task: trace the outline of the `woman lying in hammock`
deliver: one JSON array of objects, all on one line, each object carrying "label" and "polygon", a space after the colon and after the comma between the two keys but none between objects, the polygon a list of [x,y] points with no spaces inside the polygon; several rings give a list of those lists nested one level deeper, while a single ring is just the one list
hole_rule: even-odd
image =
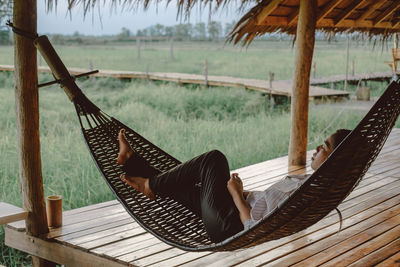
[{"label": "woman lying in hammock", "polygon": [[[227,158],[220,152],[216,150],[205,153],[162,173],[152,167],[132,149],[125,136],[125,132],[123,128],[118,135],[120,149],[117,161],[123,168],[126,173],[121,175],[121,180],[153,200],[156,195],[173,199],[185,206],[201,218],[210,237],[213,242],[219,242],[241,231],[250,227],[276,207],[304,182],[309,175],[298,175],[288,176],[263,191],[245,192],[243,188],[242,182],[237,173],[230,174]],[[311,166],[314,171],[322,164],[336,147],[351,131],[342,129],[337,131],[326,139],[323,145],[318,146],[311,160]]]}]

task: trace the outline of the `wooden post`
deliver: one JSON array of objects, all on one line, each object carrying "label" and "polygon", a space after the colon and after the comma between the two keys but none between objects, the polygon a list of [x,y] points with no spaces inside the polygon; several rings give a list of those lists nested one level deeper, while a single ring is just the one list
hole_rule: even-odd
[{"label": "wooden post", "polygon": [[137,45],[137,59],[140,60],[141,58],[140,52],[141,46],[141,41],[140,37],[137,37],[136,41]]},{"label": "wooden post", "polygon": [[[40,144],[39,133],[39,105],[38,90],[37,67],[37,53],[32,40],[26,38],[15,34],[15,48],[14,52],[15,62],[15,95],[18,145],[19,167],[23,205],[24,209],[29,212],[26,222],[26,230],[29,235],[37,236],[48,233],[47,219],[43,191],[43,186],[41,166]],[[37,29],[37,9],[36,0],[14,0],[14,9],[13,22],[15,26],[31,33],[36,33]],[[43,259],[32,256],[32,266],[56,266],[51,263]]]},{"label": "wooden post", "polygon": [[272,91],[272,85],[274,78],[274,73],[272,72],[270,72],[268,73],[269,77],[269,87]]},{"label": "wooden post", "polygon": [[398,37],[397,33],[394,33],[394,48],[397,49],[398,49]]},{"label": "wooden post", "polygon": [[310,74],[314,47],[315,39],[315,34],[317,7],[317,0],[300,0],[300,4],[296,37],[295,64],[291,105],[291,128],[289,150],[289,167],[306,165],[307,144],[308,112],[309,98],[309,90]]},{"label": "wooden post", "polygon": [[316,76],[316,62],[314,62],[312,66],[313,72],[313,77],[315,80]]},{"label": "wooden post", "polygon": [[347,35],[347,40],[346,57],[346,64],[345,73],[344,90],[348,89],[347,88],[348,78],[348,73],[349,57],[349,35]]},{"label": "wooden post", "polygon": [[174,59],[174,54],[173,49],[174,43],[174,39],[172,36],[170,39],[170,60],[173,61]]},{"label": "wooden post", "polygon": [[275,100],[272,93],[272,87],[273,89],[272,85],[274,78],[274,74],[273,72],[269,72],[269,89],[271,90],[270,93],[270,107],[271,111],[273,111],[275,103]]},{"label": "wooden post", "polygon": [[150,82],[149,71],[149,64],[147,64],[146,67],[146,78],[148,82]]},{"label": "wooden post", "polygon": [[352,60],[351,73],[353,77],[355,74],[355,61],[353,58]]},{"label": "wooden post", "polygon": [[204,83],[205,87],[209,87],[208,80],[208,62],[206,58],[204,66],[204,71],[205,81]]}]

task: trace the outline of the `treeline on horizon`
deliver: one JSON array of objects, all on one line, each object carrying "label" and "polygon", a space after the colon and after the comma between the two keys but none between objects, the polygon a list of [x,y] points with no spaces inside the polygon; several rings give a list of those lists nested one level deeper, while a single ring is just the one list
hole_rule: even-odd
[{"label": "treeline on horizon", "polygon": [[80,44],[95,43],[124,42],[136,42],[139,37],[142,41],[151,42],[155,42],[169,40],[172,38],[176,41],[214,41],[223,40],[227,34],[231,32],[236,23],[233,21],[224,25],[220,22],[216,21],[211,21],[207,23],[199,22],[194,24],[188,23],[183,23],[170,26],[166,26],[159,23],[142,29],[138,29],[135,33],[126,27],[122,27],[119,33],[112,35],[105,35],[99,36],[82,34],[76,31],[72,35],[52,34],[50,35],[52,40],[55,44],[62,44],[75,43]]}]

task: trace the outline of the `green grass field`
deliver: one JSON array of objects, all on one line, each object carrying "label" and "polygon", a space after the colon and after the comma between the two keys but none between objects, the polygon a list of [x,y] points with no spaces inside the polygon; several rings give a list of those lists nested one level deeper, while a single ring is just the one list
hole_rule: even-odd
[{"label": "green grass field", "polygon": [[[259,93],[237,88],[221,88],[179,87],[174,84],[150,83],[143,81],[126,82],[114,79],[84,79],[78,82],[87,95],[107,113],[119,119],[180,160],[184,161],[211,149],[218,149],[225,153],[230,163],[230,168],[234,169],[287,154],[290,124],[290,116],[287,104],[281,105],[272,112],[268,105],[269,101]],[[95,68],[145,71],[147,67],[152,71],[202,73],[205,58],[209,60],[210,74],[227,75],[254,78],[265,78],[267,71],[274,71],[277,79],[290,79],[293,69],[293,51],[288,43],[270,42],[259,42],[247,50],[225,47],[218,43],[176,43],[175,61],[168,61],[169,51],[161,44],[144,47],[141,61],[136,61],[136,48],[127,46],[111,47],[96,46],[86,47],[56,47],[69,67],[88,67],[88,60],[92,61]],[[63,194],[65,210],[109,200],[114,198],[97,170],[83,141],[73,106],[63,92],[56,86],[40,89],[40,127],[42,164],[45,195]],[[21,206],[21,199],[18,166],[13,75],[2,73],[0,77],[0,183],[0,200]],[[309,116],[309,149],[313,149],[330,133],[339,128],[354,128],[366,111],[343,110],[333,106],[311,104]],[[345,53],[343,43],[336,44],[318,43],[315,58],[317,62],[317,76],[343,73]],[[389,59],[388,52],[373,51],[369,48],[352,47],[351,54],[356,60],[356,72],[382,71],[390,69],[382,61]],[[4,246],[4,230],[0,227],[0,264],[11,266],[29,265],[28,257]],[[0,47],[0,64],[13,64],[12,47]],[[379,84],[371,89],[379,96],[384,85]],[[41,75],[40,81],[51,80],[51,75]]]},{"label": "green grass field", "polygon": [[[165,42],[141,43],[141,59],[137,60],[137,48],[135,43],[116,45],[64,46],[56,45],[56,49],[68,67],[76,67],[89,68],[90,64],[96,69],[105,69],[158,72],[179,72],[197,74],[204,74],[204,61],[208,61],[209,75],[224,75],[248,78],[268,79],[268,72],[274,72],[276,80],[291,79],[293,74],[294,52],[291,41],[255,41],[250,47],[244,48],[221,42],[175,42],[174,47],[174,60],[170,60],[169,44]],[[349,56],[349,73],[351,69],[351,63],[354,59],[355,67],[355,73],[363,73],[381,71],[390,71],[389,66],[383,62],[391,59],[391,55],[387,46],[375,45],[368,43],[358,43],[354,41],[351,44]],[[313,59],[316,64],[316,77],[323,77],[331,75],[345,74],[346,42],[337,42],[317,41]],[[0,64],[13,64],[13,48],[9,46],[0,46]],[[44,60],[39,60],[44,65]]]}]

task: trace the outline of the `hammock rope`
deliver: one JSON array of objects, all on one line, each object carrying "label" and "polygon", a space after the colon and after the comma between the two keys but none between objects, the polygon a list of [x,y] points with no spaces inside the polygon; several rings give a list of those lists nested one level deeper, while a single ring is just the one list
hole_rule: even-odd
[{"label": "hammock rope", "polygon": [[[110,188],[127,211],[142,227],[164,242],[187,251],[229,251],[253,246],[268,241],[285,237],[305,229],[322,219],[339,205],[357,185],[379,153],[385,142],[400,113],[400,85],[396,82],[392,82],[384,93],[359,124],[342,142],[329,157],[304,183],[273,211],[258,222],[248,230],[240,232],[233,236],[219,243],[213,243],[208,236],[201,219],[185,207],[172,199],[156,197],[155,201],[151,200],[120,180],[119,176],[123,173],[122,168],[116,162],[118,151],[118,133],[121,128],[126,129],[126,136],[133,149],[145,159],[152,166],[161,172],[166,171],[178,165],[180,161],[167,153],[121,122],[103,112],[84,95],[74,82],[69,81],[61,86],[74,104],[85,141],[96,164]],[[35,39],[34,43],[40,51],[52,70],[56,80],[70,75],[45,35]]]}]

